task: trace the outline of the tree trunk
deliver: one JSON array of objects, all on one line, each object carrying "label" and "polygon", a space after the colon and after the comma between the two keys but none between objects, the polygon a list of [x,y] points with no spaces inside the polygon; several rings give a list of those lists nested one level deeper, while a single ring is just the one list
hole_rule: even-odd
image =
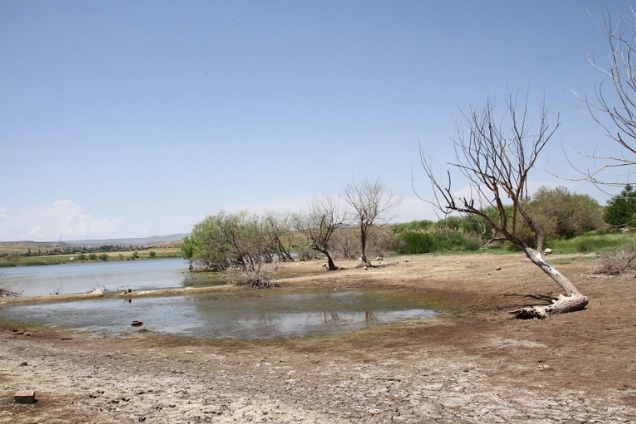
[{"label": "tree trunk", "polygon": [[554,314],[564,313],[578,311],[584,309],[589,301],[587,297],[580,294],[574,285],[554,267],[546,263],[541,253],[533,249],[526,247],[524,251],[526,255],[534,264],[538,266],[564,290],[566,295],[559,295],[557,299],[554,299],[552,305],[528,307],[509,312],[515,317],[524,319],[531,318],[538,318],[542,319]]},{"label": "tree trunk", "polygon": [[366,249],[366,243],[367,235],[365,230],[361,226],[361,261],[364,265],[368,262],[365,251]]},{"label": "tree trunk", "polygon": [[323,252],[326,256],[328,261],[328,268],[330,271],[337,270],[337,268],[332,258],[326,250]]},{"label": "tree trunk", "polygon": [[324,254],[325,254],[326,257],[328,261],[328,269],[331,271],[339,269],[336,267],[334,262],[327,249],[322,249],[317,246],[314,246],[314,249]]}]

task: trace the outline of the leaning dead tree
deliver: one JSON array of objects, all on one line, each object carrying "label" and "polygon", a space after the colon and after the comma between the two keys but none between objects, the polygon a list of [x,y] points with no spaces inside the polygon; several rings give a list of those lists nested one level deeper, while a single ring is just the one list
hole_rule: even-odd
[{"label": "leaning dead tree", "polygon": [[[548,315],[582,310],[588,303],[587,297],[581,295],[573,284],[555,268],[547,263],[543,255],[545,237],[536,222],[529,214],[527,208],[528,201],[527,192],[528,176],[538,157],[559,126],[559,115],[554,125],[549,125],[546,105],[542,103],[539,109],[539,124],[534,133],[528,123],[528,100],[526,95],[524,104],[518,107],[519,92],[509,94],[504,113],[499,116],[495,99],[489,98],[483,108],[472,108],[467,112],[463,112],[454,141],[456,162],[448,163],[469,181],[471,195],[456,196],[452,190],[452,177],[449,170],[444,183],[435,175],[431,161],[420,146],[421,163],[433,186],[434,200],[429,202],[444,214],[459,213],[477,215],[490,224],[494,230],[491,241],[506,240],[521,249],[529,259],[558,284],[566,294],[554,299],[552,305],[527,307],[510,312],[515,318],[544,318]],[[536,237],[536,249],[528,245],[518,234],[517,225],[522,219]],[[492,207],[498,212],[494,216],[485,212],[487,207]]]},{"label": "leaning dead tree", "polygon": [[575,95],[585,104],[587,114],[604,129],[608,137],[620,146],[622,153],[615,155],[578,153],[594,160],[595,167],[585,170],[571,166],[582,175],[581,179],[588,180],[597,186],[624,186],[628,182],[636,164],[636,14],[633,9],[619,15],[615,22],[612,18],[612,13],[604,6],[601,20],[596,22],[603,33],[609,49],[609,61],[605,65],[591,54],[587,57],[592,66],[604,75],[603,81],[596,87],[594,100],[574,90]]},{"label": "leaning dead tree", "polygon": [[403,197],[396,193],[389,190],[379,179],[372,181],[366,179],[360,183],[352,181],[344,188],[343,197],[352,209],[352,221],[360,230],[361,256],[361,266],[369,266],[371,265],[366,256],[366,248],[368,239],[373,229],[375,224],[384,223],[392,219],[391,215],[395,208],[401,204]]},{"label": "leaning dead tree", "polygon": [[294,218],[294,226],[305,238],[308,244],[312,249],[322,253],[326,256],[329,270],[336,270],[337,268],[329,252],[330,246],[330,241],[335,231],[343,225],[345,221],[345,212],[338,206],[338,201],[333,195],[327,194],[316,195],[313,198],[309,207],[309,212],[305,215],[296,215]]}]

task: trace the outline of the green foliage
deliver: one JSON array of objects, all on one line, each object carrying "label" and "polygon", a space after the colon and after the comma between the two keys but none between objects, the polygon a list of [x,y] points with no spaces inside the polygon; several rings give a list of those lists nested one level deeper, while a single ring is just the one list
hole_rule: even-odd
[{"label": "green foliage", "polygon": [[438,253],[446,252],[473,251],[480,249],[480,243],[476,240],[458,231],[434,231],[429,233],[419,232],[407,232],[400,234],[400,238],[403,243],[397,250],[398,253],[403,254]]},{"label": "green foliage", "polygon": [[624,226],[632,224],[636,216],[636,193],[631,185],[627,184],[620,194],[611,198],[608,202],[604,212],[604,219],[606,223],[616,226]]},{"label": "green foliage", "polygon": [[602,209],[594,199],[587,195],[577,194],[571,194],[566,187],[557,187],[552,189],[542,186],[537,190],[528,206],[528,212],[537,223],[547,238],[570,238],[577,234],[581,234],[601,228],[602,224],[601,215]]},{"label": "green foliage", "polygon": [[391,229],[397,234],[403,233],[409,231],[420,231],[427,230],[433,227],[435,223],[429,220],[423,220],[419,221],[412,221],[408,223],[398,224],[392,225]]},{"label": "green foliage", "polygon": [[77,256],[77,259],[83,261],[87,259],[87,255],[83,254],[81,254]]},{"label": "green foliage", "polygon": [[152,258],[154,258],[156,256],[156,252],[152,251],[149,252],[149,257]]},{"label": "green foliage", "polygon": [[635,234],[631,233],[608,233],[601,231],[596,231],[585,234],[576,236],[570,239],[563,239],[551,241],[548,246],[552,248],[559,253],[599,253],[606,250],[617,248],[627,243],[635,242]]},{"label": "green foliage", "polygon": [[89,259],[91,260],[95,260],[97,259],[97,255],[94,253],[90,253],[88,256]]},{"label": "green foliage", "polygon": [[286,241],[286,235],[290,232],[288,218],[270,213],[262,215],[251,214],[246,210],[232,213],[221,211],[215,215],[208,216],[204,220],[193,227],[190,236],[185,237],[181,250],[183,257],[199,268],[214,270],[222,269],[234,263],[240,265],[247,271],[273,260],[274,256],[278,256],[281,261],[292,257],[286,250],[292,244]]},{"label": "green foliage", "polygon": [[464,222],[464,218],[457,216],[448,216],[442,219],[435,223],[433,227],[438,229],[445,230],[452,230],[457,231],[462,229]]},{"label": "green foliage", "polygon": [[135,260],[133,259],[139,258],[139,255],[137,251],[134,251],[131,255],[131,259]]},{"label": "green foliage", "polygon": [[99,255],[98,258],[103,261],[107,261],[109,257],[109,255],[105,253],[103,253]]},{"label": "green foliage", "polygon": [[186,236],[183,238],[183,242],[180,247],[180,250],[183,258],[187,260],[191,263],[194,259],[195,254],[197,249],[196,240],[193,235],[191,238],[190,236]]},{"label": "green foliage", "polygon": [[586,253],[593,252],[605,246],[605,240],[583,239],[577,241],[576,248],[577,252],[582,253]]},{"label": "green foliage", "polygon": [[414,254],[429,253],[433,251],[433,239],[431,235],[426,233],[410,232],[405,232],[400,235],[400,239],[404,242],[404,245],[398,248],[398,253],[403,254]]},{"label": "green foliage", "polygon": [[6,261],[12,266],[16,266],[20,263],[21,259],[21,256],[17,251],[6,256]]}]

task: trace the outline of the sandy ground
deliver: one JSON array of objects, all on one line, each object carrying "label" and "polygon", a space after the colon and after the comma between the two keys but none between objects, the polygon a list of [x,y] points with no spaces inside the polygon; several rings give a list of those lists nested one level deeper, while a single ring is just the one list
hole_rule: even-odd
[{"label": "sandy ground", "polygon": [[[383,326],[337,338],[317,338],[268,341],[228,341],[173,338],[144,332],[132,337],[115,337],[0,325],[0,423],[137,422],[163,423],[230,422],[316,423],[435,422],[535,422],[539,423],[636,422],[636,291],[634,275],[607,277],[591,275],[589,257],[555,256],[549,259],[591,299],[586,310],[541,321],[509,320],[507,311],[522,305],[542,303],[540,296],[559,294],[558,287],[520,255],[463,255],[459,256],[422,256],[393,258],[379,268],[355,270],[353,262],[340,262],[347,269],[323,273],[316,262],[287,264],[280,272],[286,276],[281,285],[300,287],[392,287],[398,290],[421,291],[451,299],[452,311],[433,320]],[[13,403],[14,392],[25,389],[36,390],[38,402],[32,406]]]}]

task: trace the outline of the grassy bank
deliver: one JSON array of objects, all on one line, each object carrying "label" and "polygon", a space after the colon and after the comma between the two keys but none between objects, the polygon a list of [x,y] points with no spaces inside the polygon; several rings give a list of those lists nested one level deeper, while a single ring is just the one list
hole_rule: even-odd
[{"label": "grassy bank", "polygon": [[[80,259],[78,254],[51,255],[41,256],[22,256],[18,264],[11,263],[5,259],[0,259],[0,268],[19,266],[33,266],[54,265],[74,263],[108,262],[117,261],[146,260],[177,258],[181,257],[181,253],[179,248],[162,249],[133,251],[127,251],[104,253],[109,256],[105,259],[98,258],[103,253],[95,253],[96,259],[90,259],[88,254],[84,254],[85,259]],[[154,255],[150,252],[154,252]]]}]

